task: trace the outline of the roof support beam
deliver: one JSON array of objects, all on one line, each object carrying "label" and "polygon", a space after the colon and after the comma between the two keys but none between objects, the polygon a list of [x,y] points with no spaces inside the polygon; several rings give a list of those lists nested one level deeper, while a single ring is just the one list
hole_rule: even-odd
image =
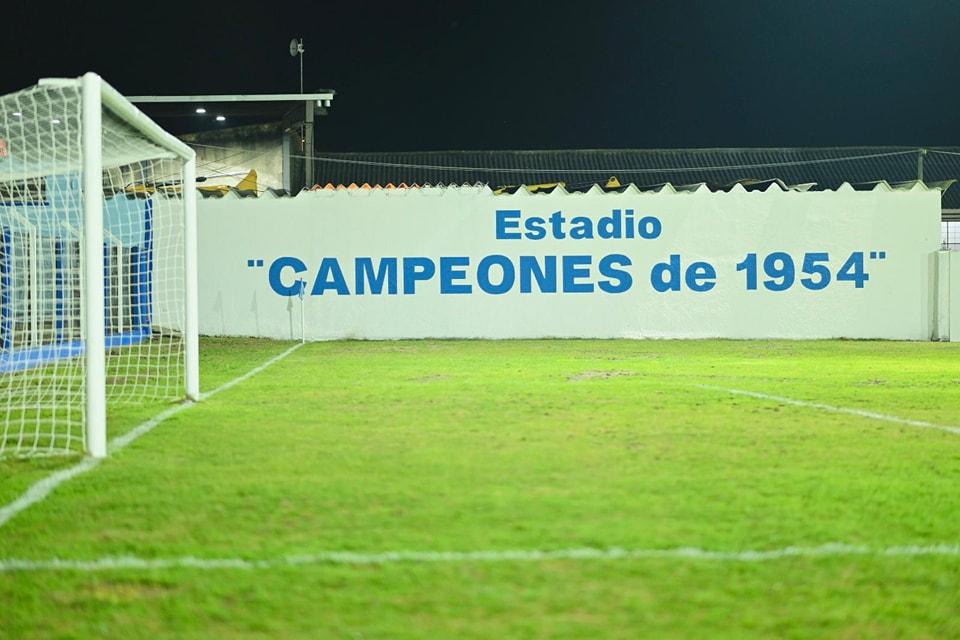
[{"label": "roof support beam", "polygon": [[229,102],[269,102],[332,101],[336,93],[333,90],[313,93],[275,94],[225,94],[203,95],[168,95],[161,96],[157,95],[127,96],[128,101],[135,103],[181,103],[202,102],[206,103]]}]

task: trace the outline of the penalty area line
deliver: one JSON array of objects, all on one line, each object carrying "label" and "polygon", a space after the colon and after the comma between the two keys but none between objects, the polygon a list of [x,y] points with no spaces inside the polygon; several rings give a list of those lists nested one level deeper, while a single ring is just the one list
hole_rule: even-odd
[{"label": "penalty area line", "polygon": [[397,564],[535,562],[562,560],[582,561],[613,560],[654,560],[661,559],[699,561],[752,563],[797,558],[854,557],[902,557],[945,556],[960,557],[960,544],[913,545],[878,547],[839,543],[830,543],[811,547],[793,546],[778,549],[726,551],[687,547],[660,549],[626,548],[574,548],[550,550],[417,551],[368,552],[328,551],[302,555],[281,556],[270,559],[177,557],[171,558],[145,558],[134,556],[110,556],[86,560],[73,560],[58,558],[43,560],[9,558],[0,560],[0,573],[29,572],[74,572],[89,573],[102,571],[191,569],[202,570],[262,570],[317,565],[346,565],[351,566]]},{"label": "penalty area line", "polygon": [[[20,513],[45,499],[58,487],[68,481],[97,467],[105,459],[86,457],[75,465],[55,472],[33,484],[16,500],[0,508],[0,528]],[[113,454],[123,449],[170,418],[197,404],[189,400],[167,409],[122,435],[111,439],[108,445],[108,453]],[[287,356],[303,345],[299,343],[264,362],[241,376],[229,381],[207,393],[201,395],[201,400],[206,400],[251,378]]]},{"label": "penalty area line", "polygon": [[875,412],[853,408],[843,407],[762,393],[730,388],[699,384],[697,387],[703,389],[724,392],[729,394],[750,397],[762,400],[775,402],[836,413],[840,413],[919,428],[938,430],[960,436],[960,427],[944,425]]}]

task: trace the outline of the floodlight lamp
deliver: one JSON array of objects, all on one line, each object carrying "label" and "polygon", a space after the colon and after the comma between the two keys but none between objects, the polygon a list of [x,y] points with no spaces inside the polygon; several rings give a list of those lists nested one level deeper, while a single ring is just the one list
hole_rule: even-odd
[{"label": "floodlight lamp", "polygon": [[216,119],[218,122],[222,122],[226,120],[226,117],[223,115],[218,115],[217,114]]},{"label": "floodlight lamp", "polygon": [[206,109],[203,107],[199,107],[195,109],[195,113],[200,114],[204,114],[206,113]]}]

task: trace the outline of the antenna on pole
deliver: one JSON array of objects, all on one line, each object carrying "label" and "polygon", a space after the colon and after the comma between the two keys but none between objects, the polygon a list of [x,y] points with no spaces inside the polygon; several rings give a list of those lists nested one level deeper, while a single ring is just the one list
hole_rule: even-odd
[{"label": "antenna on pole", "polygon": [[300,93],[303,94],[303,53],[305,51],[302,38],[301,39],[294,38],[290,40],[289,46],[289,50],[291,57],[297,57],[299,54],[300,62]]}]

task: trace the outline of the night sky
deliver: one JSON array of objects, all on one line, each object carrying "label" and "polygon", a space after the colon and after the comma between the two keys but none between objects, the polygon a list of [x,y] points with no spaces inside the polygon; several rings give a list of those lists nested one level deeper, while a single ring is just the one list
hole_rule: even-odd
[{"label": "night sky", "polygon": [[0,21],[1,93],[23,88],[44,76],[74,76],[93,69],[126,94],[259,93],[298,91],[298,66],[287,50],[290,37],[305,38],[305,89],[333,88],[338,94],[329,116],[319,124],[318,149],[336,151],[392,151],[458,149],[657,148],[735,146],[960,145],[960,2],[818,0],[810,2],[475,2],[321,2],[287,5],[278,2],[110,3],[76,2],[57,13],[49,2],[6,0]]}]

